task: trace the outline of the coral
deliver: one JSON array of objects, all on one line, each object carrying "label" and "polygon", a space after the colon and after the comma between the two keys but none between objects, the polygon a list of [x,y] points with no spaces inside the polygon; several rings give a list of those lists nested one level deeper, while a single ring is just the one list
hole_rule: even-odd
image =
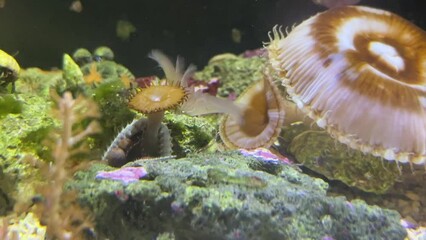
[{"label": "coral", "polygon": [[[70,160],[75,156],[87,150],[84,140],[90,135],[96,133],[100,130],[98,123],[92,119],[99,117],[97,106],[91,101],[85,99],[81,96],[75,99],[72,96],[70,92],[65,92],[61,98],[52,91],[52,96],[57,104],[57,108],[55,108],[53,114],[61,123],[60,129],[53,135],[50,138],[52,146],[52,155],[53,161],[49,163],[39,161],[40,168],[44,171],[45,184],[43,184],[38,188],[38,192],[42,197],[41,201],[36,202],[32,210],[46,227],[47,233],[49,239],[63,239],[76,238],[82,235],[84,230],[90,227],[90,219],[87,215],[86,211],[81,209],[76,201],[76,192],[64,191],[64,185],[72,171],[71,169],[78,165]],[[87,125],[83,126],[81,124],[86,119],[91,120]],[[56,132],[52,131],[51,134]]]},{"label": "coral", "polygon": [[[1,219],[0,220],[3,220],[3,225],[0,224],[0,239],[5,240],[9,240],[32,239],[34,240],[39,239],[46,239],[46,227],[41,225],[38,218],[34,214],[30,212],[30,213],[23,215],[24,216],[13,221],[8,217]],[[3,230],[3,235],[2,235],[2,228]]]},{"label": "coral", "polygon": [[[6,194],[7,198],[2,198],[8,206],[16,200],[14,208],[16,216],[10,216],[7,224],[9,232],[13,229],[11,223],[25,217],[26,213],[31,212],[36,214],[41,224],[47,226],[48,239],[66,239],[71,234],[75,237],[90,226],[85,210],[81,209],[76,200],[76,192],[63,191],[63,185],[79,164],[75,160],[80,158],[87,149],[85,138],[89,135],[95,133],[99,130],[98,125],[90,119],[99,116],[95,105],[90,101],[85,100],[81,97],[74,99],[68,91],[63,98],[53,95],[59,106],[52,117],[51,100],[30,94],[16,94],[17,98],[23,103],[23,110],[21,114],[10,114],[0,120],[1,131],[0,140],[2,160],[0,167],[3,171],[0,191]],[[7,182],[13,183],[14,191],[8,191]],[[18,234],[26,234],[22,232]]]},{"label": "coral", "polygon": [[[88,58],[87,53],[84,54],[84,50],[77,51],[74,55],[76,61],[81,62],[81,69],[85,77],[87,85],[92,86],[93,82],[98,84],[101,83],[108,83],[117,81],[119,78],[126,89],[132,88],[135,83],[135,77],[127,68],[120,64],[113,61],[114,59],[114,54],[112,50],[106,46],[102,46],[94,50],[93,57]],[[80,52],[82,52],[85,57],[82,59]]]},{"label": "coral", "polygon": [[342,197],[327,197],[327,184],[321,180],[311,178],[301,173],[296,167],[286,164],[270,165],[277,171],[264,171],[260,168],[251,168],[263,164],[262,160],[232,152],[193,155],[176,160],[159,159],[139,161],[133,165],[144,167],[149,175],[126,186],[119,182],[95,179],[97,172],[113,169],[111,167],[95,163],[90,169],[76,173],[74,180],[68,184],[70,188],[79,190],[81,201],[94,210],[98,232],[111,239],[151,239],[163,233],[169,233],[176,239],[321,239],[327,236],[337,239],[403,239],[406,235],[406,231],[400,224],[400,215],[394,211],[382,209],[375,206],[369,206],[361,201],[348,202]]},{"label": "coral", "polygon": [[98,72],[97,68],[97,64],[95,63],[91,63],[90,66],[89,71],[84,77],[85,83],[89,85],[93,84],[94,85],[98,84],[102,81],[102,77],[100,73]]},{"label": "coral", "polygon": [[127,106],[127,102],[134,80],[133,74],[125,67],[113,61],[114,53],[107,47],[100,47],[95,50],[93,55],[86,49],[77,49],[73,55],[73,60],[68,54],[64,54],[62,75],[65,80],[64,84],[58,83],[56,88],[59,93],[69,90],[75,94],[82,94],[91,98],[96,102],[99,107],[102,117],[98,120],[103,130],[101,133],[91,137],[93,142],[92,147],[94,150],[91,155],[100,157],[103,149],[105,149],[117,133],[129,122],[133,120],[135,114],[130,111]]}]

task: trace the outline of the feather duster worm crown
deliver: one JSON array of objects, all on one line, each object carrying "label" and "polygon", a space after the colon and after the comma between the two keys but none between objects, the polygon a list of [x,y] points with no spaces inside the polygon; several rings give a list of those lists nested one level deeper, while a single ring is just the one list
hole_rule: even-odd
[{"label": "feather duster worm crown", "polygon": [[253,149],[261,147],[269,147],[277,139],[284,121],[285,110],[284,109],[284,102],[277,88],[266,73],[263,79],[253,84],[235,101],[237,105],[241,110],[241,118],[232,117],[232,115],[225,115],[221,122],[219,130],[221,138],[227,147],[231,149],[243,148],[244,149]]},{"label": "feather duster worm crown", "polygon": [[426,156],[426,33],[408,21],[390,12],[367,7],[349,6],[326,11],[308,19],[297,26],[285,37],[275,29],[268,48],[271,66],[275,69],[292,100],[310,117],[320,126],[324,128],[341,142],[353,148],[392,160],[421,164],[425,164]]},{"label": "feather duster worm crown", "polygon": [[189,91],[188,88],[188,80],[195,70],[195,66],[191,65],[184,72],[183,61],[180,57],[176,62],[176,66],[174,66],[170,59],[161,52],[157,50],[153,50],[150,57],[158,62],[166,75],[166,80],[163,82],[159,81],[155,81],[149,86],[145,88],[139,88],[129,101],[129,106],[133,109],[142,113],[146,114],[168,110],[177,108],[179,106],[187,99]]}]

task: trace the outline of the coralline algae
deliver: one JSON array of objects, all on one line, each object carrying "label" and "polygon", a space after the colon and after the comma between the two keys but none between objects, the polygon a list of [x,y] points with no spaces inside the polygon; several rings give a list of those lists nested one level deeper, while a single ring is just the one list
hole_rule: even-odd
[{"label": "coralline algae", "polygon": [[257,158],[264,161],[278,162],[290,164],[292,163],[288,158],[281,155],[276,154],[272,153],[269,149],[263,148],[259,148],[251,150],[239,149],[240,153],[245,156],[249,156]]},{"label": "coralline algae", "polygon": [[130,183],[138,181],[142,178],[147,175],[147,171],[142,167],[124,167],[119,169],[111,171],[99,171],[96,176],[97,179],[104,179],[120,181],[125,185],[129,184]]}]

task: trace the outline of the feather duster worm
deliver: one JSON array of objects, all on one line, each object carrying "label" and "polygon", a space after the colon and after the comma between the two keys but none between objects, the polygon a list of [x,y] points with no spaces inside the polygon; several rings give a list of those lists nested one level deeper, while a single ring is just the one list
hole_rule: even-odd
[{"label": "feather duster worm", "polygon": [[265,76],[262,80],[253,84],[236,100],[236,104],[240,109],[242,117],[238,118],[230,118],[227,114],[222,120],[219,131],[221,138],[227,147],[233,149],[241,148],[246,149],[253,149],[261,147],[267,148],[275,141],[279,134],[284,121],[284,102],[278,90],[269,77]]},{"label": "feather duster worm", "polygon": [[367,7],[349,6],[329,10],[310,18],[294,28],[286,37],[275,28],[268,48],[271,65],[281,77],[287,92],[300,109],[334,137],[353,148],[390,160],[420,164],[425,164],[426,154],[426,33],[408,21],[390,12]]},{"label": "feather duster worm", "polygon": [[103,159],[113,166],[117,167],[142,157],[155,157],[171,155],[171,142],[169,130],[162,122],[166,110],[177,110],[189,115],[200,115],[214,113],[226,113],[232,116],[237,121],[241,121],[242,113],[240,109],[231,100],[217,98],[209,94],[194,90],[194,86],[189,86],[188,81],[196,69],[192,64],[184,71],[183,59],[178,57],[175,66],[168,57],[158,50],[153,50],[150,57],[158,62],[165,74],[166,79],[163,81],[153,81],[138,90],[129,100],[129,107],[147,116],[147,119],[142,119],[129,124],[115,139],[104,155]]}]

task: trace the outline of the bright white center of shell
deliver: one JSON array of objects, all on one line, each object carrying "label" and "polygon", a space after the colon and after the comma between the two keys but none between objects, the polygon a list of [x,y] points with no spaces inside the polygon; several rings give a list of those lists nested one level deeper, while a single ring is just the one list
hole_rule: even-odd
[{"label": "bright white center of shell", "polygon": [[395,48],[389,45],[380,42],[372,41],[374,42],[370,42],[368,47],[370,52],[375,55],[379,57],[390,65],[395,67],[395,70],[399,71],[403,69],[404,67],[404,62],[403,58],[399,55]]}]

